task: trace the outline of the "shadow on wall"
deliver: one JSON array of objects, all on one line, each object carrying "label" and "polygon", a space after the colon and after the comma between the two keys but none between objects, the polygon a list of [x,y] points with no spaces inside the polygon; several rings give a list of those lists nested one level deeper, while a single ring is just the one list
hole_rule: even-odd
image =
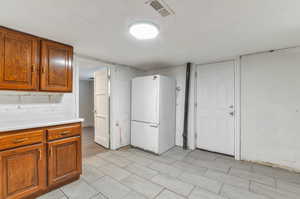
[{"label": "shadow on wall", "polygon": [[58,104],[62,102],[64,94],[56,93],[42,93],[14,92],[7,92],[3,91],[5,92],[0,92],[0,107],[6,106],[10,106],[20,105],[18,106],[27,105],[37,105],[48,104],[46,105],[53,104]]},{"label": "shadow on wall", "polygon": [[74,106],[75,106],[74,95],[73,93],[40,93],[36,92],[4,91],[0,91],[0,123],[13,123],[17,121],[27,121],[29,122],[39,120],[51,120],[61,118],[75,118],[76,114]]}]

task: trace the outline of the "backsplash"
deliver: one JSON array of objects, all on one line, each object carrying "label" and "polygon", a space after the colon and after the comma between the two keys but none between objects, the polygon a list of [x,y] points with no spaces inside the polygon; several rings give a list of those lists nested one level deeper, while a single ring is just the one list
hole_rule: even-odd
[{"label": "backsplash", "polygon": [[46,93],[28,92],[6,91],[0,91],[0,124],[2,123],[18,121],[29,121],[42,120],[62,118],[73,118],[76,116],[75,97],[74,93]]}]

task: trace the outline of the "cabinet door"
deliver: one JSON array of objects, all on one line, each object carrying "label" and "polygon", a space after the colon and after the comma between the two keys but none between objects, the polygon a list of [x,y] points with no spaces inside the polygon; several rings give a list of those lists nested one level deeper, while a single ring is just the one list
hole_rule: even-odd
[{"label": "cabinet door", "polygon": [[37,71],[39,67],[39,39],[37,38],[23,33],[17,32],[0,27],[0,89],[7,90],[38,90],[38,84]]},{"label": "cabinet door", "polygon": [[46,181],[46,176],[44,148],[43,144],[38,144],[36,145],[28,146],[0,152],[0,181],[1,179],[0,188],[0,199],[16,199],[23,198],[39,191],[45,189]]},{"label": "cabinet door", "polygon": [[63,182],[67,180],[80,175],[81,173],[81,141],[80,137],[73,137],[48,143],[48,185],[53,186]]},{"label": "cabinet door", "polygon": [[41,66],[41,79],[40,90],[44,91],[65,92],[72,92],[72,67],[73,49],[72,47],[57,43],[51,41],[47,41],[43,40],[42,43],[42,52],[41,57],[42,61]]}]

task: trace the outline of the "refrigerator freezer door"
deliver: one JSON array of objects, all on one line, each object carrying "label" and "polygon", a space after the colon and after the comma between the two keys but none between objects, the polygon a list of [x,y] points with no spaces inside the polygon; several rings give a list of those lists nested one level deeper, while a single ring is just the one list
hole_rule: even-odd
[{"label": "refrigerator freezer door", "polygon": [[137,122],[133,121],[131,123],[131,145],[142,149],[156,153],[159,153],[159,126],[154,124],[149,124],[141,122]]},{"label": "refrigerator freezer door", "polygon": [[132,120],[134,121],[138,121],[150,123],[159,123],[159,110],[158,112],[159,106],[159,76],[145,76],[147,77],[142,77],[136,78],[132,80]]}]

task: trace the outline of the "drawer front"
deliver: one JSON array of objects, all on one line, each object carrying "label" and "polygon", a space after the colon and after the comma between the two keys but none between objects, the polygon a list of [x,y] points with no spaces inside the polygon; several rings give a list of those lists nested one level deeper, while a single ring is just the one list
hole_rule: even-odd
[{"label": "drawer front", "polygon": [[34,130],[30,131],[26,131],[18,133],[19,132],[11,133],[13,134],[0,135],[0,150],[10,149],[13,148],[17,147],[22,146],[33,144],[40,143],[43,141],[43,135],[44,131],[42,130]]},{"label": "drawer front", "polygon": [[47,130],[47,137],[48,141],[55,140],[63,138],[75,136],[80,135],[81,131],[81,125],[79,124],[76,124],[72,125],[64,126],[60,127],[50,128]]}]

